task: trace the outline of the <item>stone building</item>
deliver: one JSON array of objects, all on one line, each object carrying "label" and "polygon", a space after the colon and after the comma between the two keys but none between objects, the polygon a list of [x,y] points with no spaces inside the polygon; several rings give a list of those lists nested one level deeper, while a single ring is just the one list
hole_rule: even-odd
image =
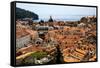
[{"label": "stone building", "polygon": [[26,31],[27,28],[24,26],[20,24],[17,24],[16,27],[16,49],[18,49],[24,47],[29,43],[30,43],[31,37],[29,33],[27,32]]},{"label": "stone building", "polygon": [[30,43],[31,38],[29,34],[24,32],[24,33],[19,34],[21,33],[18,34],[17,32],[16,39],[16,48],[19,48],[17,49],[24,47],[29,43]]}]

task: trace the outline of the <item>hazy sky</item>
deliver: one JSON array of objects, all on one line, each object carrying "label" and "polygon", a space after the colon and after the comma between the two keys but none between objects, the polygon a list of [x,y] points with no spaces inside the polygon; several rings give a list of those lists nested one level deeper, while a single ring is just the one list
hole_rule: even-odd
[{"label": "hazy sky", "polygon": [[17,3],[16,6],[17,7],[27,10],[28,10],[35,13],[39,15],[39,18],[49,18],[47,17],[52,16],[54,18],[58,18],[56,17],[61,18],[63,18],[67,16],[80,16],[80,15],[84,16],[88,16],[89,14],[89,16],[94,15],[96,15],[96,8],[94,7],[83,7],[69,6],[65,6],[59,5],[61,6],[57,5],[49,5],[37,4],[23,3]]}]

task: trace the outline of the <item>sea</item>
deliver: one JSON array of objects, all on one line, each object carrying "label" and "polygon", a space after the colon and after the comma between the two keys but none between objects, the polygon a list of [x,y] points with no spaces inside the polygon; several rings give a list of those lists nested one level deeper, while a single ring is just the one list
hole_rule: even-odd
[{"label": "sea", "polygon": [[[77,16],[68,16],[64,17],[66,16],[62,17],[63,16],[59,17],[53,17],[51,18],[55,21],[79,21],[82,17],[86,17],[88,15],[81,15]],[[41,20],[45,21],[45,22],[49,20],[50,18],[51,17],[47,17],[41,18],[41,17],[37,20],[32,20],[35,22],[39,22]]]}]

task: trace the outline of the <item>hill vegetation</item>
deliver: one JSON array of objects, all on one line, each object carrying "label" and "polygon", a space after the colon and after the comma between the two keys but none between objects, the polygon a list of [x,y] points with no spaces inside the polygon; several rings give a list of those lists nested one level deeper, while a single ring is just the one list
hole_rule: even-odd
[{"label": "hill vegetation", "polygon": [[33,12],[26,10],[16,7],[16,19],[20,19],[27,18],[33,18],[33,20],[37,20],[38,19],[38,15]]}]

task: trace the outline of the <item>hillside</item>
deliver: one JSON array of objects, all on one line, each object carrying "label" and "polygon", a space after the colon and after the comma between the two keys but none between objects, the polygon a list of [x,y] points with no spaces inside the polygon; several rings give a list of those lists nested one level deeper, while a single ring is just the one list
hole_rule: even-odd
[{"label": "hillside", "polygon": [[16,19],[29,18],[33,18],[33,20],[37,20],[38,19],[38,15],[33,12],[32,12],[19,8],[16,7]]}]

